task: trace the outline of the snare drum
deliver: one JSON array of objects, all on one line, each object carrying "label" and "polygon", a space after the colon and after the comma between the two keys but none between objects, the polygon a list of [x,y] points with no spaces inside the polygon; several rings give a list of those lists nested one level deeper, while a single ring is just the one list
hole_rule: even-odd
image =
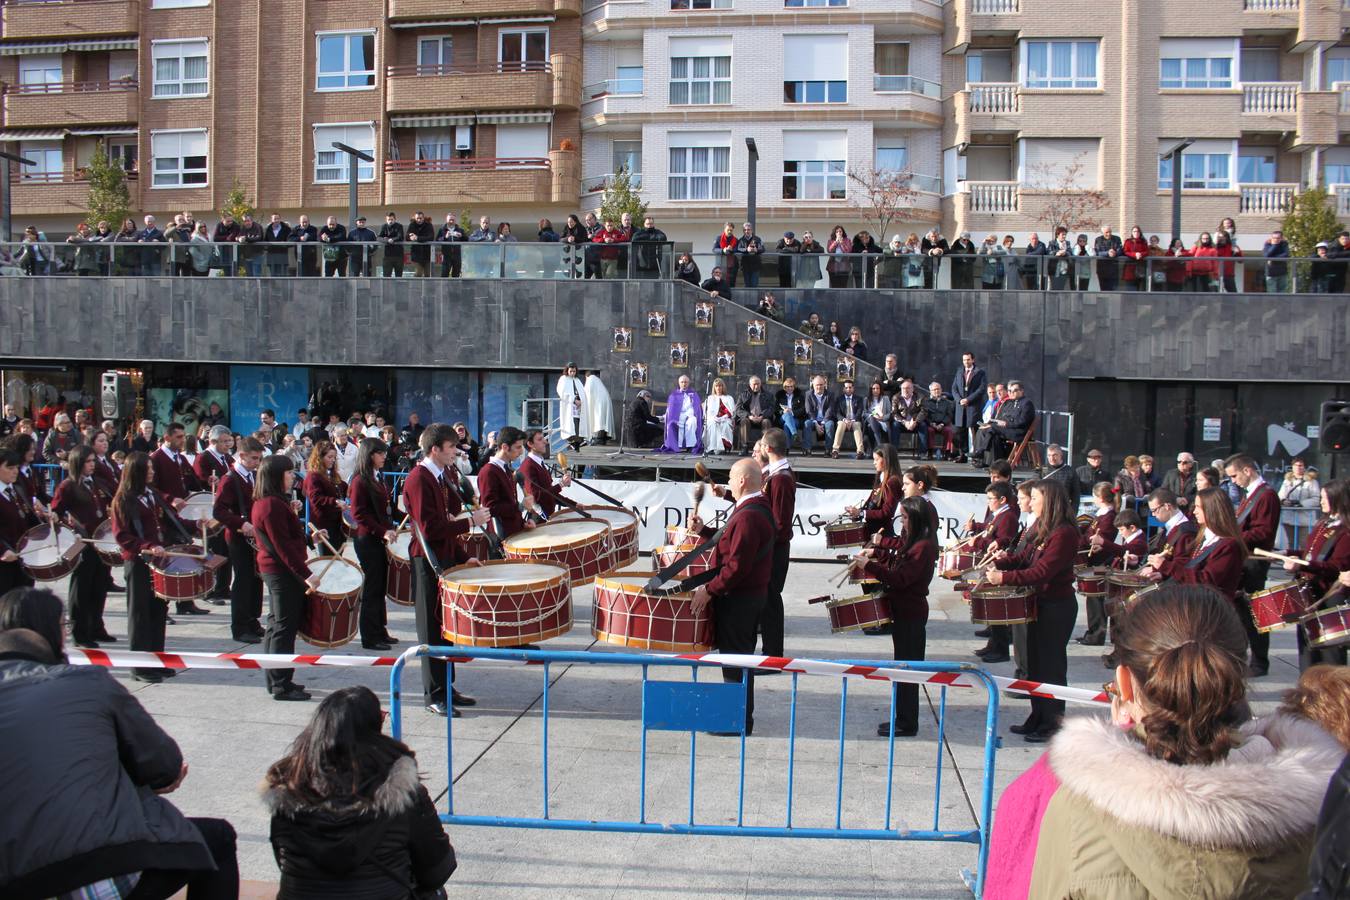
[{"label": "snare drum", "polygon": [[388,564],[385,594],[386,600],[405,606],[414,606],[412,588],[412,572],[410,550],[413,538],[411,529],[406,527],[397,531],[394,540],[385,545]]},{"label": "snare drum", "polygon": [[189,494],[185,499],[185,504],[182,509],[177,511],[178,516],[195,536],[201,534],[203,524],[206,524],[206,533],[210,537],[220,534],[224,526],[214,518],[214,497],[212,493],[203,491]]},{"label": "snare drum", "polygon": [[359,621],[359,600],[364,580],[363,572],[357,564],[344,557],[323,556],[307,559],[307,565],[312,572],[321,573],[320,583],[307,594],[303,613],[298,632],[300,637],[312,646],[329,649],[345,645],[357,636]]},{"label": "snare drum", "polygon": [[1315,616],[1307,619],[1302,623],[1307,635],[1309,645],[1313,647],[1330,647],[1350,643],[1350,605],[1343,605],[1318,612]]},{"label": "snare drum", "polygon": [[1107,567],[1097,566],[1076,566],[1074,570],[1075,574],[1077,591],[1085,596],[1092,597],[1097,597],[1105,595],[1107,591],[1107,579],[1111,572]]},{"label": "snare drum", "polygon": [[1302,580],[1283,583],[1251,595],[1250,602],[1251,616],[1258,632],[1264,633],[1283,627],[1291,622],[1295,622],[1317,601],[1310,588]]},{"label": "snare drum", "polygon": [[942,552],[939,561],[938,570],[942,578],[950,580],[958,580],[964,572],[971,570],[977,564],[978,556],[975,550],[952,548]]},{"label": "snare drum", "polygon": [[833,549],[864,545],[868,538],[866,523],[862,521],[855,522],[843,522],[825,526],[825,542],[827,548]]},{"label": "snare drum", "polygon": [[77,535],[69,529],[58,527],[55,531],[49,524],[41,524],[27,531],[15,548],[23,567],[35,581],[53,581],[58,580],[73,572],[85,545],[77,539]]},{"label": "snare drum", "polygon": [[350,507],[347,507],[342,509],[342,525],[344,534],[350,538],[357,534],[358,529],[358,525],[355,519],[354,514]]},{"label": "snare drum", "polygon": [[611,553],[610,527],[606,522],[595,520],[575,520],[562,522],[551,522],[516,534],[502,542],[504,555],[509,560],[522,560],[558,564],[569,570],[573,586],[585,585],[604,572]]},{"label": "snare drum", "polygon": [[471,558],[483,561],[487,561],[492,558],[490,542],[486,533],[479,530],[471,530],[464,537],[466,551]]},{"label": "snare drum", "polygon": [[711,603],[699,612],[692,608],[692,592],[679,592],[666,595],[648,593],[644,588],[650,574],[637,572],[619,572],[595,580],[591,635],[604,642],[637,649],[679,652],[704,652],[713,648],[714,633]]},{"label": "snare drum", "polygon": [[1112,571],[1107,577],[1107,586],[1103,612],[1109,617],[1119,616],[1127,608],[1133,596],[1138,590],[1153,584],[1148,577],[1136,573]]},{"label": "snare drum", "polygon": [[669,546],[693,548],[699,545],[703,539],[697,532],[688,530],[682,526],[666,526],[665,544]]},{"label": "snare drum", "polygon": [[832,633],[838,633],[858,630],[892,623],[890,605],[882,592],[874,592],[855,597],[828,600],[825,605],[830,619]]},{"label": "snare drum", "polygon": [[[689,553],[692,548],[684,548],[664,546],[653,549],[653,571],[659,571],[672,564],[681,557]],[[677,577],[686,578],[707,572],[712,566],[715,548],[709,548],[696,556],[682,569]]]},{"label": "snare drum", "polygon": [[[605,571],[615,571],[629,566],[637,560],[639,555],[639,525],[637,517],[630,511],[621,507],[602,505],[582,505],[578,508],[584,511],[594,519],[605,521],[611,528],[611,549],[610,558]],[[585,520],[576,510],[561,510],[549,521],[553,522]]]},{"label": "snare drum", "polygon": [[215,555],[203,556],[203,548],[195,544],[165,546],[167,551],[194,555],[156,558],[149,559],[154,595],[165,601],[187,602],[205,598],[214,588],[216,570],[228,560]]},{"label": "snare drum", "polygon": [[955,581],[954,588],[962,594],[963,600],[967,603],[971,602],[971,592],[985,580],[985,570],[972,568],[961,573]]},{"label": "snare drum", "polygon": [[480,566],[465,565],[446,570],[440,578],[439,587],[444,637],[456,644],[483,647],[515,647],[548,639],[567,633],[573,625],[569,571],[560,564],[503,560],[487,562]]},{"label": "snare drum", "polygon": [[1030,623],[1036,621],[1037,601],[1031,589],[1023,586],[999,585],[986,584],[971,590],[971,621],[976,624],[987,625],[1006,625]]},{"label": "snare drum", "polygon": [[118,545],[113,535],[113,527],[111,519],[106,519],[97,527],[92,538],[93,544],[102,562],[109,566],[121,566],[123,562],[120,545]]}]

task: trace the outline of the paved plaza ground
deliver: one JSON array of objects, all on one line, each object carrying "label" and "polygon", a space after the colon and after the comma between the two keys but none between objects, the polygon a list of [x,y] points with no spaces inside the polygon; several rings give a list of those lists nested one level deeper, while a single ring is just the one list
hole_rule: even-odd
[{"label": "paved plaza ground", "polygon": [[[449,887],[453,896],[478,897],[859,897],[955,898],[968,896],[958,872],[975,865],[975,846],[963,844],[618,834],[452,826],[460,866]],[[306,723],[317,703],[278,703],[267,696],[260,671],[194,671],[158,685],[124,682],[180,744],[192,771],[173,799],[188,814],[226,817],[237,828],[243,878],[274,883],[278,876],[268,839],[268,819],[256,790],[263,773]],[[638,672],[629,667],[558,664],[551,671],[549,813],[555,817],[616,820],[637,818],[641,695]],[[531,816],[542,814],[540,667],[478,662],[459,668],[459,687],[480,702],[454,723],[453,769],[456,813]],[[934,784],[940,757],[942,769],[941,828],[973,828],[982,785],[983,691],[951,689],[944,747],[937,746],[937,690],[925,690],[920,736],[896,741],[893,827],[932,828]],[[837,793],[840,680],[802,675],[799,679],[793,825],[832,826]],[[887,741],[874,734],[888,710],[886,685],[854,680],[849,683],[841,815],[844,826],[881,827],[884,815]],[[745,823],[782,826],[786,811],[790,676],[757,679],[755,733],[747,742]],[[807,605],[807,598],[827,593],[838,564],[793,563],[787,589],[787,652],[794,657],[889,659],[890,638],[831,633],[823,605]],[[689,741],[686,734],[650,733],[646,815],[650,821],[685,821],[689,799]],[[735,824],[738,740],[699,735],[694,815],[702,823]],[[414,665],[405,678],[406,739],[416,752],[426,785],[443,809],[448,778],[445,721],[420,709],[420,677]],[[928,659],[967,662],[978,645],[966,606],[945,581],[935,581],[928,635]],[[1007,731],[1027,714],[1025,700],[1001,698],[995,796],[1042,752]],[[213,606],[211,616],[181,617],[167,632],[170,651],[246,650],[229,639],[227,609]],[[1298,676],[1293,633],[1274,635],[1271,675],[1252,682],[1257,712],[1267,712]],[[366,684],[388,702],[388,669],[301,669],[296,677],[318,696],[346,684]],[[1099,649],[1070,644],[1070,684],[1095,690],[1107,677]],[[592,588],[574,592],[575,627],[570,634],[548,642],[545,649],[587,650]],[[394,607],[389,624],[404,650],[414,639],[412,610]],[[107,620],[112,634],[125,636],[124,595],[112,595]],[[1096,708],[1070,705],[1071,715],[1103,714]],[[1012,675],[1011,663],[990,667],[997,674]],[[336,652],[364,653],[356,642]]]}]

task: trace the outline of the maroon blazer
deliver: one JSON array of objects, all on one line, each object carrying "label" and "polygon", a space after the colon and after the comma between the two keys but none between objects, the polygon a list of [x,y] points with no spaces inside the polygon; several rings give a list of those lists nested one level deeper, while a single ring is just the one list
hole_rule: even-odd
[{"label": "maroon blazer", "polygon": [[939,553],[937,542],[933,539],[915,543],[906,550],[888,552],[885,563],[876,558],[866,564],[864,573],[884,585],[886,597],[890,604],[893,618],[896,622],[913,623],[926,623],[929,615],[927,596]]},{"label": "maroon blazer", "polygon": [[[1109,509],[1095,517],[1093,522],[1083,529],[1081,535],[1080,550],[1089,549],[1091,536],[1101,535],[1108,544],[1114,541],[1117,531],[1114,524],[1116,513],[1115,509]],[[1099,565],[1107,563],[1112,557],[1105,552],[1103,544],[1103,549],[1083,555],[1085,563],[1091,565]]]},{"label": "maroon blazer", "polygon": [[27,531],[38,524],[38,520],[33,514],[29,505],[20,500],[13,501],[7,500],[2,492],[0,492],[0,538],[12,549],[17,549],[18,543]]},{"label": "maroon blazer", "polygon": [[878,499],[872,508],[865,510],[863,515],[869,537],[879,531],[888,536],[893,536],[893,521],[897,507],[903,498],[902,482],[900,476],[892,476],[881,486]]},{"label": "maroon blazer", "polygon": [[975,551],[979,554],[984,554],[992,544],[996,543],[1000,549],[1012,551],[1018,535],[1019,527],[1019,510],[1015,507],[1009,506],[983,528],[973,543]]},{"label": "maroon blazer", "polygon": [[[253,503],[249,519],[259,535],[256,558],[259,574],[293,574],[303,579],[309,578],[311,572],[306,563],[307,549],[303,527],[288,501],[278,497],[265,497]],[[268,548],[268,541],[275,552],[275,556]]]},{"label": "maroon blazer", "polygon": [[1005,571],[1003,583],[1013,585],[1036,586],[1040,599],[1072,599],[1075,594],[1075,579],[1074,572],[1080,536],[1075,526],[1066,524],[1055,529],[1042,544],[1026,546],[1018,555],[996,561],[996,567]]},{"label": "maroon blazer", "polygon": [[1319,596],[1329,590],[1342,571],[1350,570],[1350,535],[1345,523],[1335,526],[1328,526],[1325,519],[1318,523],[1308,541],[1306,549],[1302,556],[1309,562],[1303,569]]},{"label": "maroon blazer", "polygon": [[492,462],[488,462],[481,467],[477,477],[480,501],[481,505],[489,510],[501,531],[498,537],[505,539],[523,530],[525,525],[517,499],[516,486],[511,474]]},{"label": "maroon blazer", "polygon": [[58,484],[52,504],[52,509],[59,515],[63,517],[68,514],[75,520],[85,537],[92,537],[98,526],[105,517],[105,505],[97,492],[92,477],[88,484],[78,484],[69,477]]},{"label": "maroon blazer", "polygon": [[775,545],[790,544],[794,532],[795,499],[797,484],[791,468],[786,468],[773,474],[764,482],[763,493],[767,499],[773,513],[775,525]]},{"label": "maroon blazer", "polygon": [[1099,552],[1105,559],[1110,560],[1122,558],[1126,553],[1130,553],[1142,560],[1146,555],[1148,550],[1143,530],[1138,530],[1130,539],[1122,543],[1116,542],[1109,542],[1104,544]]},{"label": "maroon blazer", "polygon": [[236,536],[242,536],[240,529],[245,522],[251,521],[251,512],[253,504],[253,486],[232,467],[217,484],[213,509],[213,517],[225,527],[227,541],[233,541]]},{"label": "maroon blazer", "polygon": [[1177,569],[1185,565],[1189,558],[1193,542],[1200,528],[1192,521],[1188,520],[1180,524],[1167,535],[1163,550],[1171,546],[1172,550],[1170,555],[1163,563],[1159,570],[1164,579],[1174,578]]},{"label": "maroon blazer", "polygon": [[96,482],[104,492],[104,500],[110,503],[111,499],[115,494],[120,481],[121,471],[115,462],[108,456],[101,459],[96,457],[94,473],[94,477]]},{"label": "maroon blazer", "polygon": [[111,515],[114,538],[121,549],[124,562],[138,558],[142,552],[156,546],[164,546],[157,504],[144,495],[133,503],[135,514],[140,524],[140,534],[131,520],[121,521],[114,506]]},{"label": "maroon blazer", "polygon": [[561,491],[560,485],[554,482],[546,469],[527,455],[520,464],[519,470],[524,479],[526,491],[532,494],[546,517],[551,517],[558,505],[553,496]]},{"label": "maroon blazer", "polygon": [[[762,495],[734,508],[721,537],[715,546],[710,568],[718,573],[706,586],[709,593],[715,597],[760,598],[766,596],[772,568],[772,544],[775,539],[775,527],[772,523],[772,507]],[[705,526],[705,531],[711,536],[711,531]]]},{"label": "maroon blazer", "polygon": [[212,474],[218,479],[223,479],[234,463],[234,458],[229,453],[225,454],[225,462],[218,461],[212,449],[207,449],[197,454],[193,464],[193,471],[201,485],[209,490]]},{"label": "maroon blazer", "polygon": [[1207,548],[1196,550],[1185,564],[1174,568],[1173,580],[1182,583],[1212,585],[1231,602],[1241,583],[1244,559],[1243,549],[1235,539],[1221,537]]},{"label": "maroon blazer", "polygon": [[1257,489],[1244,498],[1237,511],[1237,522],[1242,534],[1242,538],[1249,551],[1259,549],[1272,550],[1279,524],[1281,506],[1277,492],[1268,483],[1262,482]]},{"label": "maroon blazer", "polygon": [[355,475],[349,485],[348,494],[352,515],[357,524],[357,536],[382,539],[394,526],[389,514],[390,498],[388,488],[377,475],[375,489],[371,490],[360,475]]},{"label": "maroon blazer", "polygon": [[310,506],[310,519],[317,527],[326,531],[330,535],[341,535],[343,526],[343,517],[340,503],[341,497],[336,486],[329,476],[321,472],[308,472],[304,478],[303,487],[304,495]]},{"label": "maroon blazer", "polygon": [[[447,485],[442,487],[427,466],[419,464],[413,467],[403,486],[404,506],[441,566],[446,567],[468,560],[465,545],[457,536],[468,533],[469,523],[464,520],[451,521],[447,493],[454,493]],[[414,535],[409,553],[413,557],[424,557],[421,543]]]},{"label": "maroon blazer", "polygon": [[168,500],[185,498],[189,493],[202,490],[196,475],[181,452],[175,462],[162,447],[150,454],[154,472],[153,486]]},{"label": "maroon blazer", "polygon": [[17,482],[28,498],[30,502],[35,499],[46,505],[50,505],[51,498],[46,489],[46,478],[40,474],[38,470],[30,466],[21,466]]}]

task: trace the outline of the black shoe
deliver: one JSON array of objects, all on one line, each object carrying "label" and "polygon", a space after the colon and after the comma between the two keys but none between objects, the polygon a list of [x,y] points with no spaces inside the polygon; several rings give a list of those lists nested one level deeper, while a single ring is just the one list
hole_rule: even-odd
[{"label": "black shoe", "polygon": [[447,706],[444,701],[435,701],[426,705],[425,709],[432,714],[444,717],[448,715],[454,718],[458,718],[462,716],[461,712],[456,708]]},{"label": "black shoe", "polygon": [[1037,730],[1027,723],[1025,723],[1010,726],[1010,732],[1017,735],[1025,735],[1033,733]]},{"label": "black shoe", "polygon": [[452,688],[451,695],[451,699],[454,706],[458,706],[471,707],[476,705],[476,699],[471,696],[462,693]]},{"label": "black shoe", "polygon": [[[783,674],[782,669],[770,668],[759,668],[752,670],[756,678],[768,676],[774,676]],[[770,654],[763,654],[769,656]]]},{"label": "black shoe", "polygon": [[1105,638],[1102,636],[1097,636],[1085,635],[1078,639],[1077,643],[1084,646],[1104,646],[1105,642]]},{"label": "black shoe", "polygon": [[176,612],[180,615],[205,615],[210,614],[210,610],[203,609],[199,607],[192,601],[177,604]]},{"label": "black shoe", "polygon": [[1254,678],[1267,676],[1269,671],[1269,663],[1252,662],[1248,667],[1248,677]]},{"label": "black shoe", "polygon": [[998,649],[988,642],[985,645],[973,651],[974,655],[981,657],[997,653]]},{"label": "black shoe", "polygon": [[889,623],[882,625],[864,628],[863,633],[867,635],[875,636],[882,635],[891,635],[893,631],[893,626]]},{"label": "black shoe", "polygon": [[213,596],[206,599],[212,606],[222,607],[228,604],[228,599]]},{"label": "black shoe", "polygon": [[1042,732],[1039,731],[1031,733],[1025,734],[1022,739],[1027,743],[1032,744],[1041,744],[1049,742],[1053,736],[1053,732]]},{"label": "black shoe", "polygon": [[114,643],[118,640],[114,636],[103,630],[96,638],[100,643]]},{"label": "black shoe", "polygon": [[363,649],[382,651],[386,651],[392,649],[389,645],[385,643],[377,641],[362,641],[361,645]]},{"label": "black shoe", "polygon": [[399,640],[394,637],[388,632],[386,631],[381,639],[383,643],[391,645],[399,644]]},{"label": "black shoe", "polygon": [[[892,733],[892,724],[887,721],[881,721],[877,727],[877,735],[881,737],[889,737]],[[894,737],[911,737],[917,735],[917,727],[911,728],[905,728],[897,726],[894,731]]]},{"label": "black shoe", "polygon": [[951,460],[955,463],[965,463],[969,461],[969,459],[966,454],[959,454]]},{"label": "black shoe", "polygon": [[[727,737],[740,737],[742,732],[736,731],[717,731],[715,732],[707,732],[710,736]],[[748,737],[753,735],[753,721],[747,723],[744,734]]]},{"label": "black shoe", "polygon": [[277,701],[308,701],[312,697],[309,693],[297,684],[290,687],[273,693],[273,699]]},{"label": "black shoe", "polygon": [[266,629],[259,623],[255,621],[255,622],[248,626],[249,630],[260,638],[266,635]]},{"label": "black shoe", "polygon": [[82,649],[99,649],[99,645],[96,641],[78,638],[74,638],[72,641],[73,645]]},{"label": "black shoe", "polygon": [[161,670],[161,676],[164,678],[171,678],[176,677],[180,670],[165,668]]},{"label": "black shoe", "polygon": [[123,586],[112,583],[106,589],[108,594],[124,594],[127,589]]},{"label": "black shoe", "polygon": [[176,625],[177,623],[175,619],[172,616],[166,615],[166,625]]},{"label": "black shoe", "polygon": [[981,657],[982,661],[987,665],[994,664],[1009,662],[1011,658],[1007,653],[1001,652],[994,652]]},{"label": "black shoe", "polygon": [[154,672],[133,671],[131,675],[132,680],[148,683],[159,683],[163,681],[163,677],[159,674]]},{"label": "black shoe", "polygon": [[232,639],[237,642],[247,644],[257,644],[261,643],[261,638],[253,634],[246,634],[233,636]]},{"label": "black shoe", "polygon": [[981,638],[989,638],[992,634],[992,628],[987,626],[974,632],[974,636]]}]

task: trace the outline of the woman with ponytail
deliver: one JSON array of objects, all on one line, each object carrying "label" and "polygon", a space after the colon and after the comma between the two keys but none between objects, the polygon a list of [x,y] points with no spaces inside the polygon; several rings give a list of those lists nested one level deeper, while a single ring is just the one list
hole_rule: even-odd
[{"label": "woman with ponytail", "polygon": [[1284,711],[1253,721],[1245,692],[1246,633],[1232,604],[1211,587],[1169,583],[1137,600],[1117,621],[1110,717],[1087,715],[1068,720],[1045,755],[1003,793],[994,827],[985,897],[1123,898],[1150,897],[1228,898],[1234,900],[1295,896],[1304,884],[1318,808],[1344,753],[1338,741],[1312,722]]}]

